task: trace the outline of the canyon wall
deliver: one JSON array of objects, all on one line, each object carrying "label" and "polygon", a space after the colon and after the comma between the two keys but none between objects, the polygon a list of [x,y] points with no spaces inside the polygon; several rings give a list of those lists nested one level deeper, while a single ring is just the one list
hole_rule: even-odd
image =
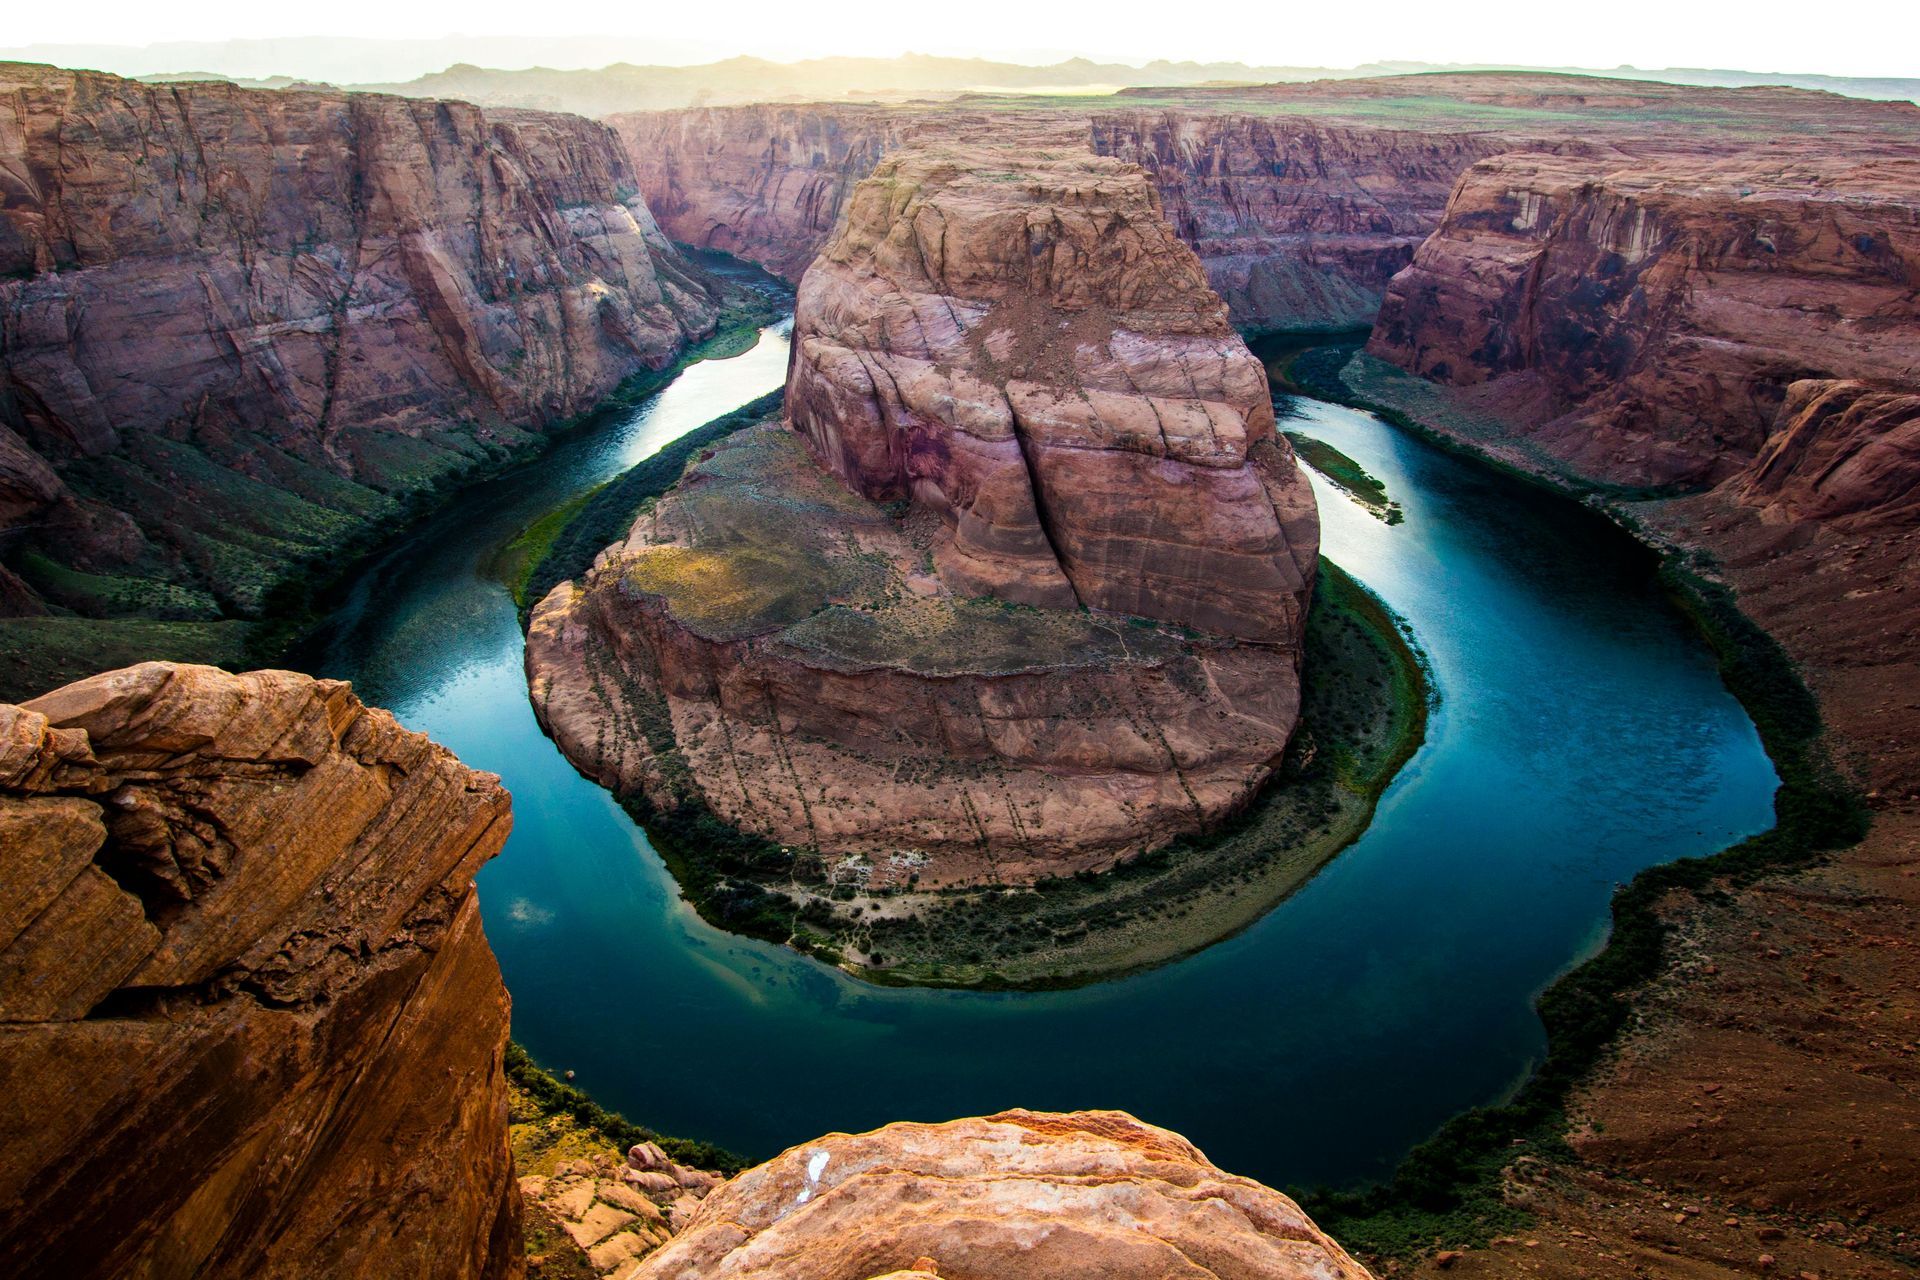
[{"label": "canyon wall", "polygon": [[9,567],[0,595],[14,613],[56,609],[188,619],[255,614],[276,581],[402,510],[407,499],[530,442],[535,432],[591,409],[630,374],[663,366],[717,322],[717,290],[653,225],[622,147],[607,128],[581,118],[348,93],[249,91],[218,83],[148,85],[97,74],[8,63],[0,67],[0,549]]},{"label": "canyon wall", "polygon": [[1439,229],[1391,285],[1368,351],[1442,384],[1480,388],[1481,403],[1498,408],[1503,399],[1528,406],[1527,441],[1578,476],[1629,486],[1714,484],[1746,468],[1762,452],[1794,384],[1803,380],[1858,380],[1893,388],[1920,383],[1920,151],[1862,150],[1841,139],[1824,149],[1806,144],[1722,156],[1613,154],[1585,157],[1513,154],[1482,162],[1463,176]]},{"label": "canyon wall", "polygon": [[507,994],[481,928],[472,875],[504,842],[510,820],[505,790],[355,698],[345,684],[270,670],[237,677],[209,668],[150,663],[71,684],[22,706],[0,704],[0,1273],[20,1276],[505,1277],[521,1274],[520,1207],[506,1141]]},{"label": "canyon wall", "polygon": [[1093,868],[1209,827],[1244,804],[1277,766],[1298,715],[1300,636],[1317,561],[1318,523],[1310,488],[1275,425],[1264,372],[1234,333],[1195,256],[1175,238],[1142,171],[1070,145],[992,148],[923,139],[858,185],[838,236],[801,282],[786,403],[790,424],[746,430],[702,457],[580,584],[563,583],[535,610],[527,657],[535,709],[570,758],[600,780],[670,811],[695,803],[778,846],[786,862],[871,885],[1019,882]]},{"label": "canyon wall", "polygon": [[1327,126],[1310,118],[1160,110],[1094,113],[1089,126],[1093,151],[1138,164],[1151,173],[1176,232],[1198,252],[1213,288],[1226,300],[1238,324],[1255,328],[1338,329],[1370,326],[1392,276],[1408,264],[1417,246],[1437,227],[1456,179],[1470,165],[1511,145],[1487,132]]},{"label": "canyon wall", "polygon": [[768,105],[615,114],[605,118],[626,148],[648,206],[672,240],[746,259],[795,284],[833,233],[846,199],[856,184],[919,127],[923,114],[908,108],[818,104],[794,106]]},{"label": "canyon wall", "polygon": [[1046,145],[1076,144],[1147,169],[1176,231],[1198,252],[1211,283],[1244,328],[1347,328],[1370,323],[1388,279],[1411,259],[1413,249],[1437,224],[1453,182],[1468,165],[1509,145],[1488,132],[1322,126],[1310,119],[1206,111],[1026,109],[1016,113],[951,107],[814,104],[628,113],[607,119],[627,145],[648,203],[673,239],[738,255],[795,281],[832,237],[851,190],[889,153],[915,138],[959,136],[1005,140],[1037,134]]}]

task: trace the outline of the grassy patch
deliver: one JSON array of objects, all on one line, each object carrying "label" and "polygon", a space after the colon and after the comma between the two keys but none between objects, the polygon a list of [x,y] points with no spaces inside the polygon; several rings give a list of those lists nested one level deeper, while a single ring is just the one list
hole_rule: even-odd
[{"label": "grassy patch", "polygon": [[1385,484],[1366,471],[1359,463],[1328,443],[1298,432],[1286,431],[1286,436],[1299,458],[1373,514],[1389,525],[1401,524],[1405,516],[1398,504],[1390,499]]},{"label": "grassy patch", "polygon": [[514,585],[524,624],[526,612],[560,582],[581,576],[603,548],[624,538],[643,504],[671,489],[694,454],[741,429],[780,410],[785,391],[778,389],[679,437],[617,477],[584,496],[564,519],[557,519],[567,508],[551,513],[518,537],[514,545],[524,545],[527,568]]},{"label": "grassy patch", "polygon": [[749,1166],[743,1158],[713,1144],[662,1135],[599,1106],[585,1092],[554,1077],[538,1065],[517,1042],[507,1044],[505,1063],[510,1093],[510,1136],[518,1174],[551,1174],[556,1163],[612,1148],[622,1153],[637,1143],[654,1141],[675,1163],[731,1175]]}]

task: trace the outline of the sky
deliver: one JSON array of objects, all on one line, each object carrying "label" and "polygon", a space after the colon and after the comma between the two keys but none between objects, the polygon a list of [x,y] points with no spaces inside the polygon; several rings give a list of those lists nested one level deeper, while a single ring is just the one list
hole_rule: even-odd
[{"label": "sky", "polygon": [[[890,56],[910,51],[1039,63],[1076,55],[1137,64],[1156,58],[1336,67],[1386,60],[1640,67],[1695,66],[1862,76],[1920,76],[1920,4],[1909,0],[1862,0],[1834,9],[1778,0],[1610,0],[1603,4],[1544,3],[1539,0],[1370,0],[1366,3],[1217,0],[1203,7],[1134,0],[970,0],[960,5],[881,0],[805,3],[788,0],[724,0],[720,3],[568,4],[554,10],[517,0],[404,3],[393,0],[329,0],[325,5],[274,5],[252,0],[201,0],[159,5],[150,0],[94,0],[84,5],[12,5],[0,41],[13,48],[49,43],[90,46],[317,36],[427,40],[454,34],[521,39],[472,43],[492,65],[600,65],[617,59],[690,64],[745,53],[785,61],[832,54]],[[242,74],[318,74],[308,67],[166,67]],[[555,43],[551,37],[601,37]],[[144,72],[158,67],[101,67]]]}]

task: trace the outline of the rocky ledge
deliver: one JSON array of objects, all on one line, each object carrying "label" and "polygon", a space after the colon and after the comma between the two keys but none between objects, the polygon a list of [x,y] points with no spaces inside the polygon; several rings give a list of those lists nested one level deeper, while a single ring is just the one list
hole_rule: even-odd
[{"label": "rocky ledge", "polygon": [[1310,489],[1275,427],[1265,380],[1138,168],[1073,150],[998,150],[942,144],[894,157],[854,192],[843,232],[801,283],[787,401],[790,425],[754,428],[710,452],[577,584],[563,583],[536,608],[526,659],[536,708],[562,748],[587,773],[664,809],[702,804],[731,826],[825,860],[824,874],[873,886],[1021,882],[1096,867],[1213,824],[1245,803],[1277,765],[1299,712],[1299,642],[1316,560],[1318,525]]},{"label": "rocky ledge", "polygon": [[1098,1280],[1365,1280],[1368,1274],[1286,1197],[1254,1181],[1221,1172],[1185,1139],[1120,1112],[1038,1113],[1018,1110],[938,1125],[901,1123],[862,1135],[834,1134],[791,1150],[725,1184],[707,1197],[682,1233],[639,1266],[634,1280],[711,1280],[747,1275],[772,1280],[980,1279],[1021,1275]]},{"label": "rocky ledge", "polygon": [[509,799],[500,784],[355,699],[345,684],[278,671],[235,676],[209,668],[150,663],[72,684],[22,706],[0,706],[0,1273],[21,1276],[163,1275],[504,1277],[520,1273],[520,1207],[507,1144],[507,996],[481,928],[471,877],[506,839]]}]

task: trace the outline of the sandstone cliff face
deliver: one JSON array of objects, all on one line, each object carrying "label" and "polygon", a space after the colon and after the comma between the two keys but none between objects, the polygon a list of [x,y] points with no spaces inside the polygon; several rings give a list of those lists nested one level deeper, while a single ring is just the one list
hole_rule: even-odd
[{"label": "sandstone cliff face", "polygon": [[506,994],[481,930],[471,876],[506,838],[509,799],[497,783],[356,700],[345,685],[277,671],[244,675],[151,663],[72,684],[23,706],[0,706],[0,1231],[0,1270],[12,1276],[517,1276],[520,1211],[506,1143]]},{"label": "sandstone cliff face", "polygon": [[775,1280],[868,1280],[928,1276],[946,1280],[991,1280],[1018,1275],[1109,1280],[1159,1280],[1172,1275],[1200,1280],[1365,1280],[1367,1273],[1287,1198],[1253,1181],[1223,1173],[1183,1138],[1118,1112],[1041,1113],[1014,1111],[939,1125],[897,1124],[863,1135],[834,1134],[801,1146],[730,1181],[708,1197],[683,1233],[640,1265],[635,1280],[708,1280],[747,1275]]},{"label": "sandstone cliff face", "polygon": [[1095,867],[1208,826],[1246,802],[1277,764],[1298,714],[1298,644],[1317,554],[1318,526],[1310,489],[1275,427],[1265,380],[1137,169],[1071,149],[1000,151],[929,144],[891,159],[853,195],[843,233],[801,284],[787,402],[792,430],[749,429],[701,459],[579,586],[564,583],[537,608],[527,654],[535,707],[570,759],[601,780],[670,808],[695,797],[732,825],[827,859],[815,872],[875,885],[1016,882]]},{"label": "sandstone cliff face", "polygon": [[1844,528],[1913,523],[1920,518],[1920,385],[1894,389],[1852,381],[1808,380],[1789,385],[1773,431],[1754,464],[1731,484],[1741,500],[1789,520],[1816,520]]},{"label": "sandstone cliff face", "polygon": [[758,264],[796,283],[833,232],[849,192],[915,129],[920,115],[902,108],[815,104],[802,106],[765,105],[617,114],[606,119],[625,145],[644,196],[663,230],[675,241],[725,252]]},{"label": "sandstone cliff face", "polygon": [[1091,119],[1092,150],[1143,166],[1152,175],[1176,232],[1200,255],[1210,282],[1242,326],[1336,330],[1372,324],[1390,278],[1411,260],[1415,249],[1438,225],[1455,181],[1465,168],[1511,145],[1490,133],[1328,127],[1306,118],[1166,111],[1096,112]]},{"label": "sandstone cliff face", "polygon": [[7,63],[0,73],[0,535],[9,561],[58,603],[97,613],[113,594],[41,563],[147,584],[130,611],[192,618],[253,609],[291,562],[329,550],[409,494],[531,438],[524,434],[589,409],[630,373],[663,365],[717,317],[711,286],[653,226],[622,148],[605,127],[572,117],[367,95],[251,91],[220,84],[151,86],[96,74]]},{"label": "sandstone cliff face", "polygon": [[795,282],[831,238],[851,191],[887,155],[916,139],[960,136],[1001,138],[1036,131],[1148,169],[1176,231],[1196,250],[1237,323],[1254,328],[1330,328],[1370,323],[1387,281],[1437,223],[1453,181],[1470,164],[1509,145],[1490,133],[1323,127],[1305,118],[1274,118],[1203,111],[1024,111],[1015,116],[949,108],[815,104],[629,113],[608,118],[628,147],[647,202],[672,238],[748,258]]},{"label": "sandstone cliff face", "polygon": [[1533,441],[1580,475],[1628,485],[1699,484],[1723,480],[1755,460],[1791,385],[1801,379],[1866,379],[1893,385],[1920,383],[1920,159],[1850,153],[1838,142],[1832,155],[1811,155],[1808,149],[1716,159],[1670,155],[1577,158],[1519,154],[1482,162],[1463,177],[1440,228],[1390,287],[1369,351],[1440,382],[1546,394],[1550,420],[1528,427]]},{"label": "sandstone cliff face", "polygon": [[821,461],[855,491],[877,501],[910,497],[943,520],[934,555],[941,578],[955,591],[1050,607],[1090,606],[1282,645],[1297,640],[1317,548],[1317,514],[1285,442],[1276,436],[1264,371],[1239,340],[1194,258],[1167,226],[1151,187],[1134,167],[1073,153],[934,147],[892,159],[856,190],[844,228],[800,284],[786,411]]}]

